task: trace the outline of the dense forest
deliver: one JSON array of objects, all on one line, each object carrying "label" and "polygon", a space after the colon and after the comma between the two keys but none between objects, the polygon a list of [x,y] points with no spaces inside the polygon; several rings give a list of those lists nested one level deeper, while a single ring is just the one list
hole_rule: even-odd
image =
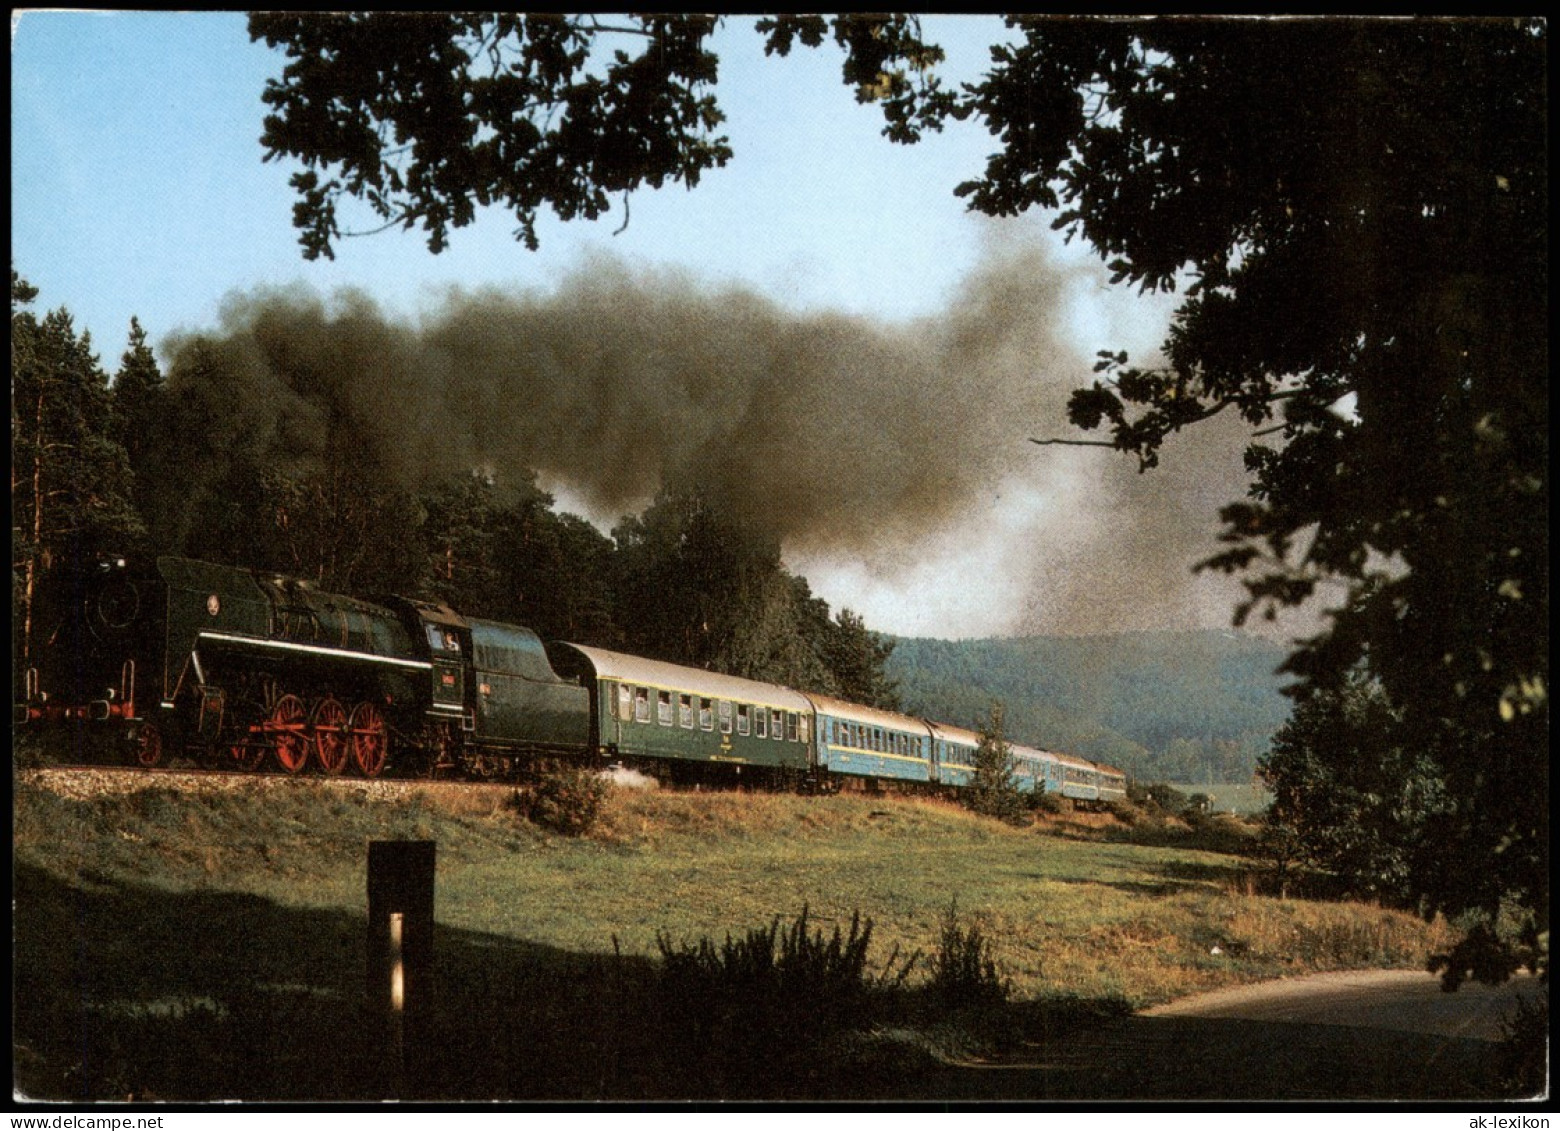
[{"label": "dense forest", "polygon": [[994,700],[1004,704],[1007,733],[1017,741],[1070,752],[1118,766],[1140,779],[1191,782],[1248,782],[1273,733],[1289,715],[1290,703],[1278,690],[1286,681],[1275,673],[1287,651],[1275,642],[1244,633],[1209,631],[1142,633],[1081,637],[1038,637],[957,641],[897,638],[885,667],[908,711],[973,727],[987,716]]}]

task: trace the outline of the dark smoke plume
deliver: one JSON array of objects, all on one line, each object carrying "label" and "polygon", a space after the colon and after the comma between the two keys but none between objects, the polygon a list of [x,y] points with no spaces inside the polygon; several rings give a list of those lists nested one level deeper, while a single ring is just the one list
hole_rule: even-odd
[{"label": "dark smoke plume", "polygon": [[[1097,285],[1093,271],[1061,267],[1038,245],[992,250],[943,315],[897,326],[835,313],[797,313],[739,287],[711,287],[676,272],[634,269],[612,259],[590,262],[550,292],[454,292],[415,325],[396,320],[362,294],[262,291],[229,299],[217,331],[171,342],[170,389],[207,407],[212,445],[232,444],[306,467],[345,445],[399,487],[481,468],[500,483],[520,481],[532,468],[601,518],[639,510],[661,485],[696,481],[741,523],[758,525],[794,553],[851,557],[883,570],[969,524],[1007,483],[1053,495],[1060,537],[1010,546],[1015,563],[1060,602],[1090,606],[1069,628],[1106,621],[1117,599],[1173,606],[1183,599],[1190,561],[1211,552],[1215,507],[1243,493],[1237,459],[1197,487],[1195,503],[1166,470],[1148,489],[1133,489],[1131,462],[1112,453],[1035,447],[1030,435],[1075,435],[1065,421],[1066,394],[1090,379],[1090,363],[1067,328],[1077,290]],[[1015,609],[1015,621],[1053,619]]]}]

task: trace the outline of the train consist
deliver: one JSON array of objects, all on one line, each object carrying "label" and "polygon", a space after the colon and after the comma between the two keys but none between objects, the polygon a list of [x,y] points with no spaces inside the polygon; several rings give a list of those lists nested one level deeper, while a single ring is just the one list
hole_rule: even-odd
[{"label": "train consist", "polygon": [[[381,605],[320,591],[307,582],[199,561],[164,556],[139,568],[116,560],[91,575],[77,575],[57,611],[40,667],[25,670],[15,718],[24,727],[77,722],[73,735],[98,733],[123,743],[132,762],[149,768],[179,754],[206,764],[300,772],[504,777],[546,759],[635,766],[674,779],[774,779],[827,790],[852,781],[960,789],[972,783],[979,736],[971,731],[775,685],[571,643],[544,644],[530,629],[462,615],[446,606],[398,597]],[[1013,775],[1020,789],[1097,803],[1125,796],[1123,773],[1077,758],[1012,743]]]}]

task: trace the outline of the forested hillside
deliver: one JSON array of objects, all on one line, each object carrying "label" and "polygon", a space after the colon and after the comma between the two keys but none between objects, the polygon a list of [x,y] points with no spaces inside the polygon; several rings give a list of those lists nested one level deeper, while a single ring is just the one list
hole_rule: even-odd
[{"label": "forested hillside", "polygon": [[1273,731],[1289,716],[1289,702],[1278,690],[1287,681],[1275,673],[1287,652],[1279,643],[1240,633],[1207,631],[1147,633],[1084,637],[1040,637],[954,641],[909,638],[896,640],[885,670],[897,682],[901,703],[910,712],[963,725],[976,725],[995,700],[1004,703],[1007,734],[1015,740],[1106,761],[1146,780],[1239,781],[1249,778]]}]

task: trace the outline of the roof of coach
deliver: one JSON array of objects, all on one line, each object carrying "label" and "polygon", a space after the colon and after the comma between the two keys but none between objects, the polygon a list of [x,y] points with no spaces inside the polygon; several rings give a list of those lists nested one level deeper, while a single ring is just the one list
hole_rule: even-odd
[{"label": "roof of coach", "polygon": [[924,734],[928,732],[928,724],[922,719],[896,712],[856,704],[829,696],[809,692],[806,695],[819,715],[883,728]]},{"label": "roof of coach", "polygon": [[978,732],[965,728],[952,726],[928,720],[927,724],[935,738],[966,745],[978,746],[980,742],[980,736]]},{"label": "roof of coach", "polygon": [[1059,752],[1054,755],[1062,764],[1089,770],[1096,770],[1100,768],[1094,763],[1079,756]]},{"label": "roof of coach", "polygon": [[558,642],[554,647],[569,649],[584,657],[598,679],[610,679],[666,690],[693,692],[713,698],[740,701],[805,713],[811,705],[805,696],[787,687],[567,642]]},{"label": "roof of coach", "polygon": [[1016,743],[1009,743],[1011,754],[1018,758],[1027,758],[1040,761],[1059,761],[1058,756],[1054,753],[1025,745]]}]

